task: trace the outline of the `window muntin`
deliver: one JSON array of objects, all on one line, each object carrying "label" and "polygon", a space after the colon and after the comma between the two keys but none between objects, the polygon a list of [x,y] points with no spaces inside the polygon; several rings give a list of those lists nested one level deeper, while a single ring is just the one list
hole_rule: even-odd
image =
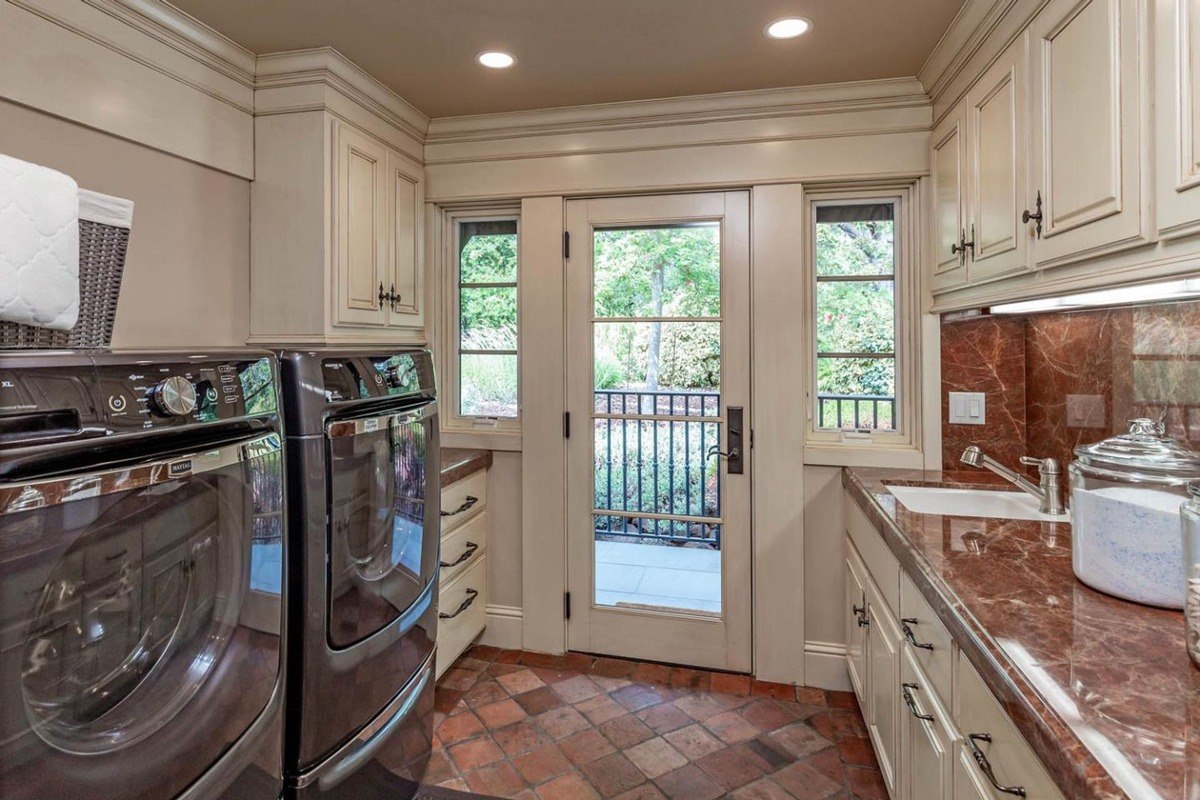
[{"label": "window muntin", "polygon": [[515,218],[480,220],[461,220],[457,222],[457,256],[458,415],[465,417],[515,420],[519,416],[518,334],[518,226]]},{"label": "window muntin", "polygon": [[890,201],[840,202],[816,205],[814,225],[814,320],[816,404],[813,421],[817,430],[866,430],[892,433],[899,429],[896,343],[898,336],[896,277],[897,251],[896,202]]}]

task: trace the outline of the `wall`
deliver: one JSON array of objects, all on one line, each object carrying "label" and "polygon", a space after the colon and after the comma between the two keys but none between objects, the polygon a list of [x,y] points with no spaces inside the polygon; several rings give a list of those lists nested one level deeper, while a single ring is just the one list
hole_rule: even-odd
[{"label": "wall", "polygon": [[0,152],[63,171],[76,179],[81,187],[134,200],[134,222],[114,333],[114,345],[124,347],[215,346],[244,345],[248,332],[250,181],[150,148],[0,99]]},{"label": "wall", "polygon": [[[1127,420],[1143,416],[1165,421],[1169,434],[1200,450],[1200,301],[1012,317],[987,317],[943,322],[942,351],[943,457],[946,468],[953,469],[965,445],[976,444],[1006,465],[1017,467],[1020,454],[1057,458],[1064,464],[1072,460],[1074,447],[1127,431]],[[946,415],[949,391],[984,391],[986,395],[986,425],[949,425]]]}]

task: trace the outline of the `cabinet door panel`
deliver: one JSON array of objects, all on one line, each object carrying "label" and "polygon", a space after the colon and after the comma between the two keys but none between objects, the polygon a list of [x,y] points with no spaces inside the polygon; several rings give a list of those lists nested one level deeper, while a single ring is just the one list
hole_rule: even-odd
[{"label": "cabinet door panel", "polygon": [[962,253],[956,251],[964,231],[964,192],[965,136],[962,110],[959,106],[934,130],[931,161],[934,198],[934,239],[935,251],[933,285],[935,291],[955,287],[966,280],[965,260]]},{"label": "cabinet door panel", "polygon": [[379,287],[387,278],[388,253],[386,227],[386,171],[387,149],[381,143],[340,122],[337,126],[337,138],[335,218],[335,321],[340,324],[384,324],[386,311],[379,301]]},{"label": "cabinet door panel", "polygon": [[1157,209],[1159,232],[1165,239],[1200,232],[1200,0],[1158,0],[1156,11],[1157,92],[1158,134],[1157,144],[1158,196]]},{"label": "cabinet door panel", "polygon": [[[1039,266],[1048,267],[1146,242],[1145,223],[1148,216],[1142,189],[1144,153],[1143,128],[1145,110],[1142,86],[1144,11],[1142,3],[1125,0],[1052,0],[1031,24],[1033,107],[1035,166],[1032,190],[1041,193],[1043,208],[1042,236],[1033,249]],[[1034,198],[1026,197],[1027,207],[1033,210]]]},{"label": "cabinet door panel", "polygon": [[965,747],[959,747],[957,756],[954,760],[953,779],[953,800],[993,800],[993,792],[983,784],[983,780],[976,775],[976,768]]},{"label": "cabinet door panel", "polygon": [[899,676],[900,632],[897,623],[872,584],[868,581],[867,590],[870,630],[867,636],[867,678],[868,706],[867,723],[882,775],[891,795],[896,797],[898,738],[898,720],[900,696]]},{"label": "cabinet door panel", "polygon": [[866,709],[865,640],[866,627],[859,624],[860,612],[865,615],[866,605],[866,596],[863,573],[851,543],[848,538],[846,544],[848,552],[845,564],[845,625],[847,648],[847,664],[852,686],[862,707]]},{"label": "cabinet door panel", "polygon": [[392,248],[391,253],[391,282],[399,298],[390,306],[389,325],[420,326],[423,309],[422,294],[422,265],[421,238],[423,231],[423,191],[420,166],[393,152],[389,157],[389,164]]},{"label": "cabinet door panel", "polygon": [[968,132],[970,203],[968,239],[973,242],[968,270],[969,280],[974,283],[999,277],[1028,268],[1028,232],[1020,220],[1025,195],[1027,135],[1025,121],[1025,41],[1022,37],[974,86],[968,98]]},{"label": "cabinet door panel", "polygon": [[[898,800],[947,800],[950,796],[952,750],[954,735],[944,712],[936,704],[926,675],[920,671],[912,657],[912,649],[905,647],[902,658],[901,681],[900,738],[900,757],[899,772],[901,788]],[[903,694],[906,688],[912,701],[911,709]],[[932,719],[921,719],[918,714]]]}]

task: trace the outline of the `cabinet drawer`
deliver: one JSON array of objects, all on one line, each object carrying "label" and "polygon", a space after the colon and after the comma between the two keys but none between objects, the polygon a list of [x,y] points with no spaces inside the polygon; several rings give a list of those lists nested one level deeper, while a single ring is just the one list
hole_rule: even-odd
[{"label": "cabinet drawer", "polygon": [[[956,681],[958,697],[957,723],[963,737],[958,758],[961,763],[955,770],[955,796],[970,797],[979,787],[985,791],[984,797],[1001,799],[1014,796],[996,791],[985,770],[973,755],[972,746],[978,750],[996,782],[1003,786],[1024,788],[1028,800],[1062,800],[1063,796],[1037,757],[1032,751],[973,667],[959,654]],[[961,787],[957,784],[970,778],[974,786]]]},{"label": "cabinet drawer", "polygon": [[900,608],[899,597],[899,581],[900,571],[899,564],[888,548],[882,537],[854,501],[847,495],[845,499],[845,516],[848,533],[859,553],[871,577],[878,587],[883,599],[893,614],[897,614]]},{"label": "cabinet drawer", "polygon": [[943,704],[938,701],[928,678],[913,656],[913,649],[907,649],[901,658],[901,745],[900,762],[901,788],[899,795],[900,800],[942,800],[951,797],[952,762],[956,753],[955,742],[958,737]]},{"label": "cabinet drawer", "polygon": [[479,513],[470,518],[467,522],[456,527],[442,538],[440,554],[440,576],[443,587],[483,557],[486,542],[486,527],[487,517],[486,513]]},{"label": "cabinet drawer", "polygon": [[486,503],[487,471],[481,470],[441,490],[441,530],[444,534],[465,522],[483,509]]},{"label": "cabinet drawer", "polygon": [[956,648],[949,633],[907,575],[901,573],[900,588],[901,631],[908,642],[906,646],[915,661],[928,677],[932,688],[945,706],[949,708],[953,697],[952,688]]},{"label": "cabinet drawer", "polygon": [[453,580],[441,587],[439,598],[438,649],[436,670],[438,677],[450,666],[483,629],[486,623],[487,588],[486,583],[487,569],[486,556],[480,556],[465,570]]}]

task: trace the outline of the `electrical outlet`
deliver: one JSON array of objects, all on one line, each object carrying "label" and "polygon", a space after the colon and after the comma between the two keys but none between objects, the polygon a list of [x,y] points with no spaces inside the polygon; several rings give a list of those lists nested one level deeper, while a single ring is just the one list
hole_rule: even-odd
[{"label": "electrical outlet", "polygon": [[949,392],[949,423],[954,424],[981,425],[986,424],[986,394],[981,392]]}]

